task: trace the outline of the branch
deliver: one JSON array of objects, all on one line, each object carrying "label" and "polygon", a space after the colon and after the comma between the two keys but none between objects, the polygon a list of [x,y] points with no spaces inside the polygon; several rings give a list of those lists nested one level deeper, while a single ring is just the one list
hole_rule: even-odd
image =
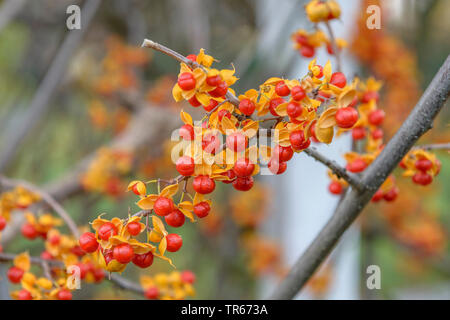
[{"label": "branch", "polygon": [[446,60],[404,123],[375,160],[364,172],[362,178],[362,183],[369,187],[362,193],[352,189],[347,192],[333,215],[299,259],[295,263],[288,275],[272,294],[271,299],[291,299],[296,295],[328,255],[346,230],[355,220],[380,186],[421,136],[430,129],[435,118],[448,98],[450,90],[450,55]]},{"label": "branch", "polygon": [[[163,53],[173,58],[181,63],[184,63],[189,66],[195,68],[200,68],[206,72],[206,68],[194,61],[188,59],[184,56],[177,52],[165,46],[148,39],[145,39],[142,44],[142,47],[149,48]],[[237,107],[239,106],[239,99],[234,95],[229,90],[225,96],[228,101]]]},{"label": "branch", "polygon": [[75,238],[79,239],[79,232],[77,227],[75,223],[71,217],[68,213],[50,194],[34,185],[26,181],[18,180],[14,179],[10,179],[0,175],[0,184],[10,188],[13,187],[20,186],[35,194],[39,195],[41,199],[45,201],[63,220],[66,224]]},{"label": "branch", "polygon": [[310,147],[306,149],[305,148],[304,152],[316,160],[320,162],[329,168],[339,177],[343,179],[348,182],[351,186],[355,188],[359,191],[364,191],[367,187],[362,183],[360,178],[354,174],[349,172],[343,167],[340,166],[336,161],[328,159],[323,155],[318,152],[315,147]]},{"label": "branch", "polygon": [[327,29],[330,36],[331,44],[336,58],[337,70],[339,73],[341,70],[341,64],[340,53],[336,40],[334,36],[334,33],[328,21],[326,21],[325,24]]},{"label": "branch", "polygon": [[26,2],[26,0],[7,0],[2,3],[2,5],[0,9],[0,32],[11,22],[20,11],[22,9]]},{"label": "branch", "polygon": [[413,149],[417,149],[432,150],[445,150],[450,151],[450,143],[439,143],[437,144],[419,145],[414,147]]},{"label": "branch", "polygon": [[72,56],[76,51],[84,35],[88,29],[89,25],[102,0],[88,0],[84,6],[81,13],[82,25],[82,29],[69,31],[46,74],[43,79],[33,98],[22,122],[16,127],[11,136],[7,138],[7,143],[0,155],[0,173],[4,171],[17,152],[19,146],[31,130],[35,127],[39,120],[43,117],[50,107],[50,100],[61,82]]},{"label": "branch", "polygon": [[[116,274],[110,274],[105,271],[105,277],[118,286],[119,288],[135,292],[139,294],[144,294],[144,291],[140,285],[125,278]],[[44,268],[51,266],[55,267],[64,268],[65,267],[63,262],[56,260],[45,260],[38,257],[31,256],[29,261],[33,264],[39,265],[43,268],[45,273],[49,271]],[[8,253],[0,253],[0,262],[9,262],[13,261],[16,255]]]}]

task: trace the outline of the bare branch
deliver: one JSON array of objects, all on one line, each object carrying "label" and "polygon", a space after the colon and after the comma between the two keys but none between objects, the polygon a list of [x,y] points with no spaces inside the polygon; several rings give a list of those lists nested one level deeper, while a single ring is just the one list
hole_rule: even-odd
[{"label": "bare branch", "polygon": [[88,0],[84,6],[81,13],[82,25],[83,27],[79,30],[68,31],[67,35],[58,52],[35,94],[32,100],[22,123],[14,129],[12,136],[8,138],[7,143],[0,155],[0,173],[4,171],[17,152],[18,147],[27,135],[35,126],[48,110],[50,106],[49,102],[62,80],[71,58],[76,51],[84,35],[89,28],[88,27],[102,0]]},{"label": "bare branch", "polygon": [[347,171],[346,169],[342,167],[335,161],[327,158],[323,155],[318,152],[315,147],[310,147],[306,149],[305,148],[304,152],[316,160],[322,163],[329,168],[339,177],[343,179],[349,183],[353,187],[360,191],[365,191],[366,187],[361,181],[361,179],[356,175]]},{"label": "bare branch", "polygon": [[328,21],[326,21],[325,24],[327,29],[330,36],[330,41],[332,46],[333,52],[336,58],[337,70],[339,73],[341,70],[341,66],[340,51],[337,45],[336,39],[335,38],[334,33]]},{"label": "bare branch", "polygon": [[424,93],[415,107],[401,127],[379,155],[365,171],[362,177],[362,182],[369,187],[362,193],[352,189],[347,192],[333,215],[299,259],[295,263],[288,275],[276,289],[270,299],[290,299],[295,296],[325,259],[337,243],[343,234],[358,216],[380,186],[418,139],[431,128],[434,120],[448,98],[450,90],[450,55],[446,60]]}]

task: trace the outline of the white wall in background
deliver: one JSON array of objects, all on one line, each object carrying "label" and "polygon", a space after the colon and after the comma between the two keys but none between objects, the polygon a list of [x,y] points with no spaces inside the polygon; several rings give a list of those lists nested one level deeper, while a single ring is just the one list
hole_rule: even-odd
[{"label": "white wall in background", "polygon": [[[271,216],[264,229],[276,239],[280,239],[285,259],[287,265],[292,265],[311,242],[332,214],[336,206],[338,198],[329,194],[327,188],[329,181],[326,173],[327,168],[301,153],[288,163],[287,172],[281,176],[264,178],[272,188],[276,201],[273,205]],[[293,49],[289,37],[291,32],[301,27],[310,30],[312,26],[306,19],[303,13],[303,1],[288,1],[266,0],[254,2],[258,5],[257,16],[261,30],[259,46],[259,51],[269,63],[276,61],[282,67],[292,55],[296,55],[288,67],[288,73],[283,75],[289,78],[296,78],[305,74],[309,60],[299,56]],[[347,233],[333,253],[336,262],[332,284],[326,299],[359,299],[359,231],[354,226]],[[332,21],[332,26],[336,36],[344,38],[352,34],[351,29],[355,17],[355,13],[359,6],[359,1],[339,1],[342,9],[341,21]],[[348,135],[334,141],[332,145],[318,145],[318,151],[344,165],[342,154],[349,150],[351,146],[351,139]],[[260,298],[266,298],[273,290],[276,283],[273,279],[264,279],[261,284]],[[351,77],[356,72],[350,60],[343,55],[343,73]],[[323,65],[329,57],[322,48],[317,56],[318,63]],[[297,298],[306,299],[311,298],[304,290]],[[280,40],[283,36],[284,45],[274,45]],[[330,57],[333,64],[335,58]]]}]

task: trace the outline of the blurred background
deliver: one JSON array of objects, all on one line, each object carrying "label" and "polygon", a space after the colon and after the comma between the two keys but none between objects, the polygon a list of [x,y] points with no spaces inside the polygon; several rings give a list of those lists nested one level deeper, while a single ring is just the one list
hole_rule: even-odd
[{"label": "blurred background", "polygon": [[[186,55],[202,49],[219,60],[218,67],[228,68],[233,64],[240,79],[233,87],[239,93],[258,86],[271,76],[298,78],[306,74],[309,61],[294,50],[290,35],[299,28],[314,30],[303,10],[306,1],[246,0],[208,1],[204,0],[128,1],[2,0],[0,4],[0,174],[33,182],[49,191],[61,202],[79,225],[86,225],[101,213],[107,213],[107,218],[127,216],[129,208],[136,212],[135,197],[124,192],[129,181],[174,177],[176,173],[170,159],[170,133],[180,126],[179,111],[186,107],[200,120],[201,111],[173,101],[171,93],[179,68],[178,63],[165,55],[139,48],[144,38],[152,39]],[[179,230],[184,240],[183,250],[170,255],[179,269],[193,270],[197,278],[195,299],[250,299],[267,297],[331,215],[339,199],[327,191],[329,181],[325,168],[300,153],[289,164],[287,172],[281,176],[259,177],[252,191],[241,193],[224,184],[217,185],[211,215],[194,224],[188,223]],[[370,204],[298,298],[307,299],[357,299],[450,298],[450,258],[447,238],[450,227],[449,193],[450,161],[447,151],[435,151],[442,164],[442,171],[432,185],[424,188],[397,173],[400,196],[392,203]],[[347,41],[342,63],[345,75],[365,78],[371,75],[384,82],[379,103],[386,112],[385,135],[387,139],[394,134],[449,53],[450,1],[427,0],[367,1],[339,1],[342,9],[341,20],[331,22],[337,36]],[[37,256],[42,250],[42,242],[25,240],[18,231],[24,218],[18,212],[3,234],[0,242],[5,253],[28,251]],[[140,298],[105,282],[100,285],[88,285],[75,293],[74,298],[91,299]],[[450,141],[449,107],[442,110],[433,129],[420,140],[420,144]],[[351,138],[344,135],[330,146],[318,146],[320,151],[344,164],[342,154],[351,149]],[[362,18],[369,3],[382,7],[381,30],[367,30]],[[82,30],[70,31],[66,28],[67,6],[78,4],[82,10]],[[127,269],[123,276],[138,281],[140,275],[167,271],[167,264],[156,262],[149,270]],[[367,290],[368,265],[378,265],[381,270],[381,290]],[[0,266],[0,298],[9,299],[9,284],[4,279],[5,266]],[[323,65],[330,57],[323,47],[317,51],[318,63]]]}]

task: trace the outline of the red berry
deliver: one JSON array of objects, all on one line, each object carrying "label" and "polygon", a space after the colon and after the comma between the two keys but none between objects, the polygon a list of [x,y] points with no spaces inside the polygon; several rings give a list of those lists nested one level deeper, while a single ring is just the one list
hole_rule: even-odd
[{"label": "red berry", "polygon": [[196,84],[196,81],[193,74],[189,72],[183,72],[178,78],[178,84],[181,89],[187,91],[194,89]]},{"label": "red berry", "polygon": [[103,269],[101,268],[95,268],[93,271],[93,275],[96,283],[101,282],[104,278],[105,277],[105,273]]},{"label": "red berry", "polygon": [[308,148],[310,144],[310,140],[305,140],[304,132],[300,130],[292,131],[289,137],[292,147],[295,150],[302,150]]},{"label": "red berry", "polygon": [[158,197],[154,204],[153,209],[157,215],[161,216],[165,216],[171,213],[174,209],[174,207],[172,199],[164,197]]},{"label": "red berry", "polygon": [[249,99],[242,99],[239,104],[239,109],[243,114],[248,116],[252,115],[256,108],[254,102]]},{"label": "red berry", "polygon": [[243,134],[238,132],[235,132],[226,137],[226,144],[227,148],[235,152],[239,152],[243,151],[247,148],[248,144],[248,138],[244,135]]},{"label": "red berry", "polygon": [[330,193],[338,195],[342,193],[342,189],[343,189],[341,184],[340,183],[336,181],[332,181],[329,185],[328,190],[329,188]]},{"label": "red berry", "polygon": [[32,300],[32,296],[30,292],[24,289],[23,289],[19,291],[18,296],[18,300]]},{"label": "red berry", "polygon": [[390,202],[395,200],[398,195],[398,188],[394,187],[389,191],[385,193],[383,197],[386,201]]},{"label": "red berry", "polygon": [[379,109],[378,109],[371,112],[368,117],[368,120],[370,124],[378,126],[379,124],[380,126],[383,121],[385,116],[385,112],[383,110]]},{"label": "red berry", "polygon": [[186,270],[181,273],[181,278],[182,282],[187,283],[193,284],[194,283],[196,278],[193,272]]},{"label": "red berry", "polygon": [[222,173],[222,175],[227,176],[229,180],[228,181],[224,180],[222,180],[223,183],[228,184],[233,182],[233,178],[234,179],[236,178],[236,174],[234,173],[233,169],[231,169],[229,170],[224,173]]},{"label": "red berry", "polygon": [[181,175],[185,176],[189,176],[193,174],[195,170],[195,166],[193,157],[188,156],[181,156],[176,162],[176,169]]},{"label": "red berry", "polygon": [[291,91],[291,96],[293,100],[300,101],[306,96],[306,94],[304,90],[301,86],[294,86]]},{"label": "red berry", "polygon": [[417,184],[424,185],[424,186],[429,184],[431,183],[433,179],[431,175],[425,172],[421,171],[420,171],[416,173],[415,173],[412,178],[412,181]]},{"label": "red berry", "polygon": [[221,81],[214,90],[208,92],[211,96],[216,98],[225,96],[227,92],[228,88],[228,86],[226,82],[225,81]]},{"label": "red berry", "polygon": [[208,105],[206,106],[204,106],[204,110],[208,112],[212,111],[218,104],[218,102],[216,100],[212,99],[210,99],[210,101]]},{"label": "red berry", "polygon": [[171,233],[173,234],[169,234],[166,236],[167,246],[167,251],[171,252],[175,252],[179,250],[181,247],[183,242],[181,236],[180,236],[177,234]]},{"label": "red berry", "polygon": [[80,236],[79,242],[81,249],[88,253],[91,253],[97,250],[99,244],[98,243],[95,234],[94,234],[90,232],[86,232]]},{"label": "red berry", "polygon": [[367,103],[371,100],[375,100],[377,101],[379,100],[379,96],[378,92],[374,91],[369,91],[365,92],[360,102]]},{"label": "red berry", "polygon": [[98,234],[99,238],[105,241],[106,241],[112,236],[118,235],[117,234],[117,230],[116,226],[113,223],[109,222],[105,222],[98,230]]},{"label": "red berry", "polygon": [[358,120],[358,114],[356,110],[354,108],[350,107],[343,107],[345,108],[340,108],[336,113],[335,117],[337,125],[341,128],[345,128],[347,129],[353,127],[353,126]]},{"label": "red berry", "polygon": [[165,220],[168,225],[174,227],[180,227],[184,224],[185,220],[185,216],[184,215],[180,210],[176,209],[171,213],[165,216]]},{"label": "red berry", "polygon": [[10,268],[9,267],[7,274],[7,276],[10,282],[16,284],[20,282],[25,271],[20,268],[14,266]]},{"label": "red berry", "polygon": [[288,114],[290,118],[296,118],[302,114],[303,107],[298,103],[296,102],[290,102],[287,106],[287,114]]},{"label": "red berry", "polygon": [[197,217],[202,218],[206,217],[209,213],[211,208],[210,207],[209,203],[205,201],[201,201],[203,202],[197,203],[194,207],[194,213],[195,213]]},{"label": "red berry", "polygon": [[194,139],[194,129],[192,125],[186,124],[182,126],[179,131],[179,136],[185,140],[188,141],[190,141]]},{"label": "red berry", "polygon": [[237,177],[235,181],[233,182],[233,186],[236,190],[243,191],[247,191],[251,189],[254,183],[253,177],[249,176],[250,177]]},{"label": "red berry", "polygon": [[287,168],[287,163],[285,162],[280,162],[275,158],[273,158],[269,161],[268,166],[269,170],[274,174],[278,174],[277,175],[281,174],[285,172]]},{"label": "red berry", "polygon": [[58,300],[72,300],[72,293],[68,290],[64,289],[60,289],[62,290],[58,291],[57,296]]},{"label": "red berry", "polygon": [[352,129],[352,138],[355,140],[359,140],[364,138],[366,134],[365,128],[363,127],[356,127]]},{"label": "red berry", "polygon": [[113,248],[113,258],[119,262],[119,263],[124,264],[128,263],[132,260],[134,256],[134,252],[132,246],[127,243],[122,243]]},{"label": "red berry", "polygon": [[380,201],[383,197],[383,192],[382,190],[378,190],[373,196],[371,200],[372,202],[376,202]]},{"label": "red berry", "polygon": [[36,238],[39,234],[38,233],[33,225],[29,223],[26,223],[22,225],[21,232],[23,235],[25,237],[31,240]]},{"label": "red berry", "polygon": [[147,299],[157,299],[159,294],[159,291],[157,287],[149,287],[144,293],[144,294]]},{"label": "red berry", "polygon": [[286,96],[290,94],[290,90],[288,86],[286,85],[284,81],[280,81],[276,84],[275,89],[275,91],[277,95],[282,96]]},{"label": "red berry", "polygon": [[416,161],[415,164],[416,169],[420,170],[421,171],[425,172],[432,168],[433,163],[430,160],[426,159],[420,159]]},{"label": "red berry", "polygon": [[279,115],[276,111],[276,107],[280,104],[285,103],[285,100],[282,98],[273,98],[275,99],[271,99],[269,103],[269,109],[270,113],[274,116],[279,116]]},{"label": "red berry", "polygon": [[153,253],[150,251],[144,254],[135,254],[134,258],[132,260],[133,264],[141,268],[146,268],[152,265],[154,256],[153,257]]},{"label": "red berry", "polygon": [[375,129],[372,133],[372,135],[371,133],[373,139],[379,139],[383,138],[383,130],[380,128]]},{"label": "red berry", "polygon": [[273,155],[278,161],[282,162],[286,162],[292,159],[294,152],[291,146],[284,147],[284,146],[277,145],[274,149],[274,153]]},{"label": "red berry", "polygon": [[327,46],[327,52],[331,55],[335,54],[334,53],[333,47],[332,47],[331,43],[328,43]]},{"label": "red berry", "polygon": [[190,55],[186,56],[186,58],[194,62],[196,62],[197,56],[198,55],[192,54],[188,54]]},{"label": "red berry", "polygon": [[127,224],[127,229],[130,235],[134,236],[138,235],[141,231],[141,227],[140,223],[134,221]]},{"label": "red berry", "polygon": [[330,83],[340,88],[344,88],[346,84],[346,78],[344,74],[340,72],[336,72],[331,75]]},{"label": "red berry", "polygon": [[198,100],[195,95],[193,97],[192,95],[192,99],[191,97],[188,101],[191,105],[191,106],[195,107],[199,107],[201,104]]},{"label": "red berry", "polygon": [[308,40],[306,36],[304,35],[296,35],[295,40],[298,44],[303,45],[308,45]]},{"label": "red berry", "polygon": [[351,172],[356,173],[362,172],[367,166],[366,162],[362,159],[356,159],[349,163],[347,164],[346,169]]},{"label": "red berry", "polygon": [[40,256],[41,259],[46,260],[52,260],[53,258],[53,256],[47,251],[43,251]]},{"label": "red berry", "polygon": [[4,230],[4,229],[6,226],[7,222],[5,217],[1,216],[0,217],[0,231]]},{"label": "red berry", "polygon": [[305,57],[309,58],[314,56],[315,52],[315,51],[314,47],[307,45],[303,45],[299,50],[300,54]]},{"label": "red berry", "polygon": [[248,160],[250,159],[245,158],[241,158],[236,161],[233,170],[237,177],[245,177],[250,176],[253,172],[255,168],[255,165]]},{"label": "red berry", "polygon": [[222,80],[220,75],[215,75],[217,76],[210,76],[206,78],[206,83],[210,86],[215,87],[219,85],[219,84]]},{"label": "red berry", "polygon": [[195,191],[201,194],[208,194],[214,191],[215,187],[215,181],[208,176],[204,175],[200,175],[196,177],[195,177],[193,181],[193,187]]},{"label": "red berry", "polygon": [[79,257],[81,257],[86,254],[85,253],[81,248],[79,245],[78,245],[74,246],[74,247],[70,249],[70,252],[74,254]]}]

